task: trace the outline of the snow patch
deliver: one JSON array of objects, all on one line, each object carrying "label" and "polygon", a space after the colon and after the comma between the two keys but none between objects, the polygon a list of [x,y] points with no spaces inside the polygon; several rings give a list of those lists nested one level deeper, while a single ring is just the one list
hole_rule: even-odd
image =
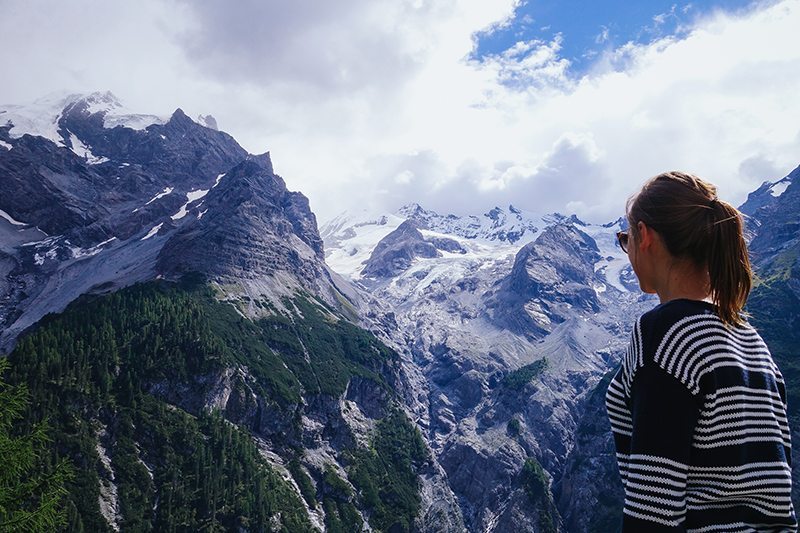
[{"label": "snow patch", "polygon": [[184,217],[188,214],[188,206],[192,203],[204,197],[209,192],[209,188],[204,190],[198,190],[190,191],[186,193],[187,201],[180,209],[178,212],[171,216],[171,219],[174,221],[180,219]]},{"label": "snow patch", "polygon": [[0,210],[0,217],[1,217],[13,225],[22,226],[27,226],[28,224],[16,220],[3,210]]},{"label": "snow patch", "polygon": [[74,133],[70,132],[70,141],[72,146],[71,150],[77,155],[85,159],[89,165],[94,165],[104,163],[110,160],[108,158],[95,156],[90,150],[91,149],[82,143],[82,142]]},{"label": "snow patch", "polygon": [[630,291],[621,283],[621,272],[629,263],[627,254],[621,250],[617,243],[616,233],[620,228],[619,224],[608,227],[597,225],[588,225],[579,229],[591,236],[597,245],[602,259],[596,262],[594,266],[595,272],[601,273],[605,278],[607,284],[624,293]]},{"label": "snow patch", "polygon": [[105,128],[109,129],[120,126],[139,131],[144,130],[150,126],[155,125],[162,125],[166,123],[167,119],[153,115],[141,114],[105,114],[103,124]]},{"label": "snow patch", "polygon": [[4,141],[1,141],[0,139],[0,146],[10,151],[11,150],[13,149],[13,146],[10,144]]},{"label": "snow patch", "polygon": [[103,246],[110,243],[116,239],[116,237],[112,237],[90,248],[86,249],[81,248],[77,247],[71,247],[70,249],[74,258],[89,257],[96,255],[103,251]]},{"label": "snow patch", "polygon": [[593,289],[598,296],[603,293],[606,292],[607,288],[605,284],[601,283],[595,283],[597,284],[593,284]]},{"label": "snow patch", "polygon": [[226,173],[223,173],[218,175],[215,181],[215,183],[212,187],[212,189],[216,187],[220,182],[223,177],[225,177]]},{"label": "snow patch", "polygon": [[54,242],[59,238],[57,235],[53,237],[48,237],[45,239],[38,241],[32,241],[21,245],[22,247],[35,246],[39,247],[40,246],[45,246],[50,244]]},{"label": "snow patch", "polygon": [[141,239],[139,240],[145,240],[150,238],[156,235],[160,230],[164,223],[160,223],[149,231],[147,235],[146,235]]},{"label": "snow patch", "polygon": [[353,279],[357,278],[378,242],[400,226],[405,219],[395,215],[371,215],[363,212],[358,214],[343,213],[325,225],[321,232],[326,242],[326,263],[336,272],[346,277]]},{"label": "snow patch", "polygon": [[[157,200],[162,197],[168,195],[172,193],[174,189],[173,187],[166,187],[164,190],[156,195],[147,202],[142,207],[146,206]],[[137,212],[141,207],[133,210],[133,212]]]},{"label": "snow patch", "polygon": [[786,190],[789,186],[790,182],[787,178],[774,184],[770,188],[770,194],[774,197],[780,197]]},{"label": "snow patch", "polygon": [[142,130],[153,124],[164,124],[169,120],[155,115],[137,114],[132,112],[120,103],[118,99],[110,92],[96,92],[87,95],[61,92],[57,92],[23,105],[0,105],[0,125],[12,124],[9,134],[13,138],[19,138],[26,134],[43,137],[50,140],[59,146],[65,146],[64,141],[59,131],[59,122],[65,109],[82,101],[85,102],[87,113],[103,113],[103,127],[110,128],[121,126],[136,130]]},{"label": "snow patch", "polygon": [[136,130],[143,130],[151,125],[156,124],[163,125],[168,120],[154,115],[135,113],[121,103],[113,93],[108,91],[104,92],[96,92],[82,98],[87,104],[87,110],[90,114],[103,113],[103,127],[109,129],[119,126],[125,127]]},{"label": "snow patch", "polygon": [[6,105],[0,106],[2,125],[12,125],[9,134],[12,138],[19,138],[26,134],[43,137],[50,140],[59,146],[65,146],[62,138],[58,131],[58,122],[65,107],[80,97],[73,94],[69,95],[53,93],[26,105]]}]

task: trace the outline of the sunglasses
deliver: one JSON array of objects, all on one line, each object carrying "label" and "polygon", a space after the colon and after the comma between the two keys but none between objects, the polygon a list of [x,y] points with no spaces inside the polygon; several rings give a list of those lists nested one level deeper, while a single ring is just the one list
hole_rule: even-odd
[{"label": "sunglasses", "polygon": [[626,253],[628,252],[629,235],[627,231],[620,231],[616,233],[617,241],[621,249]]}]

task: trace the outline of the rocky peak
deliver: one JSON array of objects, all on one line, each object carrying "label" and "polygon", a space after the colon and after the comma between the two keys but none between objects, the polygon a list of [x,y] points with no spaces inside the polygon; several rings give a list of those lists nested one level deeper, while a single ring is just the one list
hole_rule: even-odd
[{"label": "rocky peak", "polygon": [[487,308],[492,319],[501,326],[523,335],[536,337],[548,333],[554,324],[562,322],[568,317],[574,315],[573,307],[588,312],[597,312],[600,307],[594,287],[595,277],[594,264],[601,259],[597,245],[591,237],[570,224],[556,224],[545,229],[536,240],[524,246],[516,255],[511,273],[499,283],[499,290],[487,298]]},{"label": "rocky peak", "polygon": [[[759,218],[759,210],[763,208],[767,210],[771,208],[778,202],[778,198],[782,197],[793,185],[796,178],[800,176],[800,165],[785,177],[780,180],[774,182],[764,181],[759,188],[748,195],[747,200],[738,208],[742,213],[756,220]],[[794,192],[789,195],[793,196]]]},{"label": "rocky peak", "polygon": [[204,200],[205,214],[182,227],[167,241],[160,253],[157,264],[157,272],[171,277],[187,272],[199,272],[213,279],[232,280],[251,280],[284,275],[298,278],[306,289],[317,293],[317,283],[327,279],[323,262],[324,253],[315,218],[302,194],[288,191],[283,179],[271,172],[269,156],[266,154],[246,159],[228,171],[218,186],[212,189]]},{"label": "rocky peak", "polygon": [[405,205],[398,209],[397,214],[404,217],[408,218],[412,218],[423,217],[430,213],[421,207],[418,203],[414,202]]},{"label": "rocky peak", "polygon": [[399,227],[381,240],[374,249],[362,272],[363,276],[371,278],[386,278],[394,276],[408,269],[417,257],[435,258],[440,255],[434,244],[427,241],[419,230],[420,222],[414,219],[407,219]]},{"label": "rocky peak", "polygon": [[[773,183],[766,182],[756,191],[750,194],[740,210],[749,216],[747,223],[749,231],[756,234],[750,243],[749,249],[756,266],[765,263],[775,263],[774,258],[778,254],[783,255],[783,260],[778,262],[787,265],[796,263],[798,251],[800,247],[800,224],[796,215],[800,209],[800,167],[798,167],[784,178]],[[760,226],[768,226],[771,231],[757,231]]]},{"label": "rocky peak", "polygon": [[270,174],[274,173],[270,152],[264,152],[266,153],[255,155],[251,154],[247,156],[246,162],[251,162]]},{"label": "rocky peak", "polygon": [[542,217],[530,213],[526,213],[512,206],[507,210],[497,206],[480,216],[471,215],[461,216],[452,214],[444,215],[422,208],[418,203],[411,203],[398,210],[397,214],[402,217],[417,220],[422,228],[463,238],[505,242],[512,244],[536,233],[539,227],[543,225]]},{"label": "rocky peak", "polygon": [[177,108],[173,113],[165,126],[176,131],[182,131],[190,128],[198,124],[188,117],[181,108]]},{"label": "rocky peak", "polygon": [[216,119],[211,115],[202,115],[202,114],[198,116],[197,121],[200,124],[204,126],[214,130],[218,130],[218,125]]},{"label": "rocky peak", "polygon": [[502,216],[504,212],[501,208],[496,206],[484,215],[497,222],[506,219]]}]

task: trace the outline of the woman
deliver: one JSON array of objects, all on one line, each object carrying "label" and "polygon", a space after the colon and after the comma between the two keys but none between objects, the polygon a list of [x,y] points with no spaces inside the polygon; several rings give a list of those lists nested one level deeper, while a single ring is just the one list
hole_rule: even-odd
[{"label": "woman", "polygon": [[661,304],[638,318],[622,366],[609,385],[606,403],[617,450],[618,465],[625,490],[623,532],[687,531],[709,532],[796,531],[797,525],[791,501],[790,436],[786,414],[786,395],[784,381],[760,335],[743,319],[742,311],[751,287],[751,272],[739,211],[716,196],[716,187],[692,175],[672,171],[652,178],[627,202],[628,231],[618,233],[619,244],[627,254],[643,292],[658,294]]}]

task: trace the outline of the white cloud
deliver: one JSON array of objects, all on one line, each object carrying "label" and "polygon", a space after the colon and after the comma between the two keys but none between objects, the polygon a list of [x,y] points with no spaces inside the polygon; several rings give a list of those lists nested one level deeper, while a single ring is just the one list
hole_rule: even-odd
[{"label": "white cloud", "polygon": [[512,204],[535,211],[559,210],[598,220],[616,219],[626,199],[647,176],[672,168],[689,170],[718,183],[724,197],[738,203],[764,179],[777,179],[800,163],[800,36],[800,0],[773,2],[734,16],[716,13],[681,30],[680,37],[667,37],[648,45],[627,44],[600,57],[591,72],[579,80],[569,78],[558,38],[552,42],[523,41],[509,51],[477,61],[469,60],[477,33],[506,25],[519,1],[445,0],[365,0],[276,2],[141,2],[134,5],[83,0],[69,3],[1,2],[0,32],[14,45],[0,49],[0,71],[5,73],[0,102],[22,102],[56,89],[86,90],[111,89],[132,109],[166,115],[179,105],[191,115],[210,113],[251,152],[272,151],[274,165],[291,187],[308,195],[321,220],[347,207],[395,208],[411,200],[448,212],[480,212],[495,204]]}]

